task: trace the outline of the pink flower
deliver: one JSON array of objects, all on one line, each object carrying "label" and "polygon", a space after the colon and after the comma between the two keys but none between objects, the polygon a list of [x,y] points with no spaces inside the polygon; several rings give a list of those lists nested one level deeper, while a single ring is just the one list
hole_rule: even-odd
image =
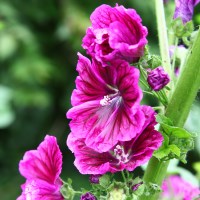
[{"label": "pink flower", "polygon": [[148,73],[147,81],[149,85],[154,91],[158,91],[165,87],[170,81],[169,75],[164,71],[163,67],[160,66],[152,70],[148,70],[149,75]]},{"label": "pink flower", "polygon": [[70,126],[73,133],[75,133],[77,138],[85,138],[85,142],[87,146],[97,151],[104,152],[108,150],[119,141],[127,141],[133,138],[143,125],[144,121],[144,115],[140,108],[140,103],[142,96],[142,92],[138,85],[139,74],[139,70],[130,66],[126,61],[113,61],[109,67],[103,68],[100,63],[93,61],[92,63],[85,57],[79,54],[79,60],[77,66],[77,71],[80,73],[76,80],[76,88],[72,94],[71,101],[73,106],[67,113],[67,117],[71,119]]},{"label": "pink flower", "polygon": [[194,8],[200,1],[200,0],[175,0],[175,4],[176,4],[174,15],[174,19],[180,17],[182,19],[183,23],[185,23],[191,20],[193,15],[194,9]]},{"label": "pink flower", "polygon": [[59,176],[61,172],[62,168],[62,155],[61,153],[55,137],[47,135],[42,143],[38,146],[37,150],[31,150],[26,152],[23,158],[19,164],[19,170],[22,176],[26,177],[26,182],[21,186],[23,191],[21,196],[16,200],[24,200],[28,199],[35,200],[41,199],[46,200],[62,200],[64,199],[60,193],[60,189],[62,185],[62,181]]},{"label": "pink flower", "polygon": [[146,37],[148,32],[146,27],[141,24],[141,19],[134,9],[126,9],[122,6],[117,5],[113,8],[108,5],[104,4],[95,9],[90,18],[93,25],[86,30],[86,35],[83,39],[82,47],[88,51],[86,52],[98,61],[104,66],[108,65],[112,60],[121,59],[126,60],[129,62],[136,62],[142,56],[144,52],[144,48],[147,43]]},{"label": "pink flower", "polygon": [[68,136],[67,143],[68,146],[75,156],[75,161],[74,163],[78,170],[83,174],[103,174],[107,172],[112,172],[112,173],[126,169],[126,170],[133,171],[137,167],[143,164],[149,160],[152,155],[153,151],[157,149],[161,146],[163,138],[159,132],[154,129],[154,125],[156,124],[155,117],[155,113],[150,106],[142,106],[141,109],[145,116],[145,122],[143,126],[141,131],[134,137],[129,141],[118,141],[118,143],[106,152],[100,153],[89,147],[85,144],[85,139],[81,138],[76,138],[76,135],[72,133]]},{"label": "pink flower", "polygon": [[184,180],[179,176],[175,175],[171,175],[173,176],[169,176],[166,180],[165,179],[162,185],[162,191],[163,189],[162,197],[165,199],[174,199],[174,198],[182,200],[192,200],[198,197],[200,197],[200,190],[198,187],[194,186],[188,182]]}]

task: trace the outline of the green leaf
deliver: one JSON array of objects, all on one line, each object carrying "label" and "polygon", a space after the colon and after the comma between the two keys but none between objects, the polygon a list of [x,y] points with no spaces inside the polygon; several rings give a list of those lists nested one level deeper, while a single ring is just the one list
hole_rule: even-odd
[{"label": "green leaf", "polygon": [[161,114],[158,114],[156,118],[157,122],[159,122],[161,127],[160,129],[164,139],[162,146],[156,151],[154,152],[154,156],[159,159],[167,160],[169,159],[176,158],[183,162],[184,163],[186,163],[186,156],[188,151],[194,148],[194,134],[191,133],[182,128],[178,127],[174,127],[172,121],[168,118]]},{"label": "green leaf", "polygon": [[180,155],[180,150],[176,145],[172,144],[167,146],[162,146],[161,148],[154,152],[154,156],[159,159],[163,159],[167,160],[168,157],[168,159],[173,158],[180,157],[181,153]]},{"label": "green leaf", "polygon": [[185,24],[184,25],[181,18],[176,18],[176,19],[172,21],[171,26],[172,30],[173,28],[174,33],[178,38],[187,37],[191,35],[194,29],[194,26],[192,21],[190,21]]},{"label": "green leaf", "polygon": [[184,32],[182,37],[187,37],[191,35],[194,30],[194,26],[193,21],[189,21],[185,24],[184,28]]},{"label": "green leaf", "polygon": [[173,125],[172,121],[168,118],[162,114],[157,114],[156,117],[156,121],[160,124],[164,124]]},{"label": "green leaf", "polygon": [[145,185],[143,184],[141,184],[136,191],[133,192],[135,195],[140,196],[144,193],[145,187]]},{"label": "green leaf", "polygon": [[160,57],[160,56],[155,55],[151,55],[149,60],[147,62],[150,67],[149,68],[153,69],[157,68],[157,67],[162,65],[162,61]]},{"label": "green leaf", "polygon": [[146,46],[144,56],[140,58],[139,63],[144,69],[151,68],[149,69],[153,69],[157,67],[162,65],[162,61],[160,56],[156,55],[153,54],[153,55],[149,53],[148,49]]},{"label": "green leaf", "polygon": [[180,157],[181,153],[180,150],[176,145],[172,144],[168,146],[170,147],[169,148],[172,154],[174,154],[179,157]]},{"label": "green leaf", "polygon": [[183,138],[181,139],[186,138],[191,138],[192,136],[192,134],[185,130],[185,129],[177,127],[170,126],[166,124],[163,124],[161,125],[165,133],[170,136],[171,135],[178,138]]}]

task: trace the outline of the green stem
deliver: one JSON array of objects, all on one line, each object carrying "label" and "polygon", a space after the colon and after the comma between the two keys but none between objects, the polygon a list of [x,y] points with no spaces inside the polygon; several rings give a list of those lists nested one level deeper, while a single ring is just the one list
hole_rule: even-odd
[{"label": "green stem", "polygon": [[[200,58],[199,60],[200,54],[200,31],[199,31],[195,42],[194,43],[187,60],[186,59],[185,65],[176,85],[176,87],[173,91],[172,95],[169,101],[169,103],[166,109],[165,116],[169,118],[173,121],[175,127],[176,126],[183,127],[189,112],[192,104],[198,91],[200,84]],[[162,60],[163,66],[170,76],[173,77],[170,63],[168,43],[167,33],[164,13],[163,0],[155,0],[158,29],[159,41]],[[169,161],[160,161],[154,157],[152,157],[149,162],[143,178],[146,183],[151,182],[157,184],[161,186],[166,174],[168,165],[169,165]],[[149,196],[142,195],[139,200],[155,200],[159,198],[159,193]],[[172,83],[170,86],[173,87]]]},{"label": "green stem", "polygon": [[124,172],[124,171],[121,172],[123,179],[123,181],[126,182],[126,178]]},{"label": "green stem", "polygon": [[182,127],[184,124],[186,120],[190,110],[192,104],[195,98],[197,93],[200,86],[200,34],[200,30],[199,28],[197,37],[194,43],[192,48],[189,52],[189,54],[182,71],[181,75],[178,80],[176,87],[170,100],[170,102],[166,110],[166,116],[173,120],[175,126],[177,126]]},{"label": "green stem", "polygon": [[162,64],[166,72],[169,74],[170,78],[172,77],[172,71],[170,62],[169,49],[168,42],[167,31],[165,18],[165,14],[164,9],[163,0],[155,0],[156,13],[157,19],[158,34],[159,38],[159,43],[160,51],[162,59]]},{"label": "green stem", "polygon": [[83,192],[81,191],[74,191],[75,195],[83,194]]},{"label": "green stem", "polygon": [[[174,47],[175,45],[174,51],[173,58],[172,69],[174,73],[175,66],[176,56],[177,51],[178,43],[178,41],[179,41],[177,37],[175,39],[175,44]],[[173,78],[174,78],[174,74],[173,73]]]},{"label": "green stem", "polygon": [[[174,122],[174,126],[183,127],[189,113],[192,104],[195,98],[199,88],[200,84],[200,58],[199,60],[200,54],[200,31],[199,29],[197,37],[194,43],[192,48],[189,53],[188,59],[186,60],[185,65],[178,81],[175,89],[170,100],[165,113],[165,116],[169,118]],[[169,161],[165,162],[160,161],[154,157],[152,157],[148,165],[143,178],[145,182],[152,182],[156,184],[161,185],[166,173]],[[158,199],[159,194],[158,193],[154,195],[148,196],[143,195],[139,200],[154,200]]]}]

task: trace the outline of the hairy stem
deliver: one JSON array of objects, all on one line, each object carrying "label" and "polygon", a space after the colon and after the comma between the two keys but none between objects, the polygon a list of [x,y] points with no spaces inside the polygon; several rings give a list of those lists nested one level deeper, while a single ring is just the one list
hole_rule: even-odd
[{"label": "hairy stem", "polygon": [[171,98],[168,106],[166,110],[166,116],[170,118],[174,123],[174,125],[179,127],[183,127],[188,115],[192,104],[195,98],[197,93],[200,86],[200,58],[199,60],[200,54],[200,31],[199,29],[197,37],[194,43],[192,48],[189,52],[189,54],[182,72],[179,78],[175,89]]},{"label": "hairy stem", "polygon": [[[179,127],[183,127],[189,113],[192,104],[195,98],[199,88],[200,84],[200,58],[199,60],[200,54],[200,31],[198,31],[197,37],[193,45],[191,50],[189,51],[189,55],[186,61],[182,72],[170,99],[169,98],[169,103],[167,107],[165,112],[165,116],[169,118],[173,121],[174,125]],[[166,174],[169,161],[165,162],[160,161],[154,157],[152,157],[149,162],[143,178],[146,183],[151,182],[156,184],[161,185],[164,178]],[[159,198],[159,193],[149,196],[142,195],[139,200],[155,200]],[[162,43],[160,39],[160,48],[162,53],[162,49],[166,45],[166,41],[162,41]],[[157,6],[160,5],[162,0],[155,0]],[[162,59],[166,60],[165,56],[161,53]],[[159,36],[160,38],[160,33]]]},{"label": "hairy stem", "polygon": [[[200,31],[199,31],[195,42],[189,54],[190,54],[186,62],[182,73],[178,81],[175,89],[170,100],[166,110],[165,115],[173,121],[174,125],[179,127],[183,127],[189,113],[192,104],[195,98],[199,88],[200,84],[200,58],[199,60],[200,54]],[[156,184],[161,185],[166,173],[169,162],[162,162],[157,159],[153,157],[152,158],[149,163],[146,171],[144,175],[144,182],[151,182]],[[154,195],[148,197],[144,196],[140,199],[143,200],[147,199],[150,200],[156,200],[159,194]]]},{"label": "hairy stem", "polygon": [[157,21],[158,32],[159,40],[160,53],[162,58],[162,64],[166,72],[169,74],[170,78],[172,77],[172,71],[170,62],[169,49],[168,42],[167,31],[165,17],[164,9],[163,0],[155,0],[156,13]]}]

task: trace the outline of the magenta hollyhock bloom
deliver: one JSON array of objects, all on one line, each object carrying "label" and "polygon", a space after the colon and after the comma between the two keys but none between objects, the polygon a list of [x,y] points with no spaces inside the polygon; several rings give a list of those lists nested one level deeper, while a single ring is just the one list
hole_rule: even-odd
[{"label": "magenta hollyhock bloom", "polygon": [[72,132],[75,133],[77,138],[85,138],[86,145],[95,150],[101,152],[107,151],[120,140],[121,141],[127,141],[133,138],[140,130],[144,122],[144,115],[140,108],[140,103],[142,96],[142,92],[138,85],[139,74],[139,70],[131,66],[126,62],[121,60],[113,61],[109,67],[103,67],[99,62],[93,61],[92,63],[85,57],[79,54],[79,60],[77,66],[77,71],[80,73],[76,80],[76,89],[72,92],[71,101],[73,106],[67,113],[67,117],[71,119],[70,126]]},{"label": "magenta hollyhock bloom", "polygon": [[75,156],[75,161],[74,163],[78,170],[83,174],[103,174],[108,172],[112,172],[112,173],[126,169],[126,170],[133,171],[137,167],[145,163],[151,158],[153,151],[157,149],[161,146],[163,139],[162,135],[154,129],[156,123],[155,118],[155,113],[151,107],[147,106],[142,106],[141,109],[144,113],[145,117],[145,122],[143,126],[141,131],[134,137],[129,141],[120,141],[108,151],[100,153],[89,147],[85,144],[85,139],[81,138],[77,138],[75,134],[71,133],[68,137],[67,141],[67,145],[74,154]]},{"label": "magenta hollyhock bloom", "polygon": [[117,59],[121,59],[125,60],[129,62],[136,62],[142,56],[144,52],[144,48],[147,43],[147,28],[142,25],[140,16],[139,16],[134,9],[127,9],[122,6],[116,5],[114,8],[104,4],[95,9],[90,18],[91,20],[92,26],[87,29],[86,35],[83,39],[82,47],[88,51],[86,52],[98,61],[101,62],[103,66],[107,66],[110,62]]},{"label": "magenta hollyhock bloom", "polygon": [[175,5],[174,19],[180,17],[182,19],[183,23],[185,23],[191,20],[193,15],[194,9],[194,8],[200,1],[200,0],[175,0],[175,3],[176,7]]},{"label": "magenta hollyhock bloom", "polygon": [[170,176],[166,179],[164,181],[162,185],[162,189],[163,191],[161,196],[163,197],[161,198],[172,200],[170,199],[191,200],[198,198],[199,197],[200,199],[200,188],[197,187],[186,181],[179,176],[177,175],[174,175]]},{"label": "magenta hollyhock bloom", "polygon": [[169,75],[165,72],[162,66],[160,66],[156,68],[152,70],[150,70],[149,68],[148,73],[147,81],[149,85],[152,89],[152,90],[157,91],[161,90],[161,89],[167,85],[170,81]]},{"label": "magenta hollyhock bloom", "polygon": [[64,199],[60,193],[60,189],[63,183],[59,176],[61,172],[62,168],[62,155],[58,145],[55,137],[47,135],[42,143],[38,146],[37,150],[31,150],[26,152],[23,158],[19,164],[19,170],[22,176],[26,177],[26,182],[21,186],[23,191],[21,196],[16,200],[28,200],[26,199],[36,200],[40,199],[47,200],[62,200]]}]

